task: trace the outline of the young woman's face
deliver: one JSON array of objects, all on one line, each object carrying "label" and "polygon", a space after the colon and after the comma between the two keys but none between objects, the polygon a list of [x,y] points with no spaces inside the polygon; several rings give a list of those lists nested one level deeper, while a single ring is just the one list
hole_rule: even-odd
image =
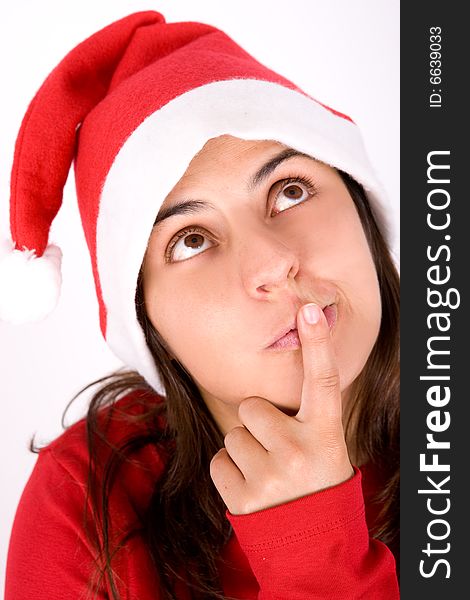
[{"label": "young woman's face", "polygon": [[349,386],[362,370],[378,335],[381,317],[381,300],[376,272],[368,244],[353,201],[339,174],[331,167],[305,156],[286,154],[286,147],[273,141],[246,141],[226,135],[210,140],[193,159],[184,175],[166,198],[159,215],[183,202],[192,201],[190,205],[158,223],[152,232],[144,264],[144,292],[147,312],[152,323],[166,341],[171,352],[191,375],[223,431],[238,424],[237,405],[248,396],[264,397],[286,412],[293,414],[299,406],[303,376],[301,347],[275,349],[268,347],[295,319],[300,306],[311,301],[323,307],[334,303],[338,315],[331,334],[340,374],[342,397],[345,404]]}]

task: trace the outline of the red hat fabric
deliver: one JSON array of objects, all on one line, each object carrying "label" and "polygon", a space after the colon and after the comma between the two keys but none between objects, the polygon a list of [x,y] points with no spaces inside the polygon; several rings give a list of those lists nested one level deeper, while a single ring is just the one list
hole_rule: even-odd
[{"label": "red hat fabric", "polygon": [[183,174],[192,158],[209,139],[226,133],[245,139],[271,139],[285,144],[350,174],[365,187],[378,223],[387,240],[391,239],[385,214],[385,196],[369,162],[356,124],[348,117],[318,102],[291,82],[259,63],[223,32],[212,26],[194,22],[166,23],[161,13],[149,11],[130,15],[106,27],[73,49],[50,74],[29,106],[18,135],[11,178],[10,223],[12,238],[0,247],[0,319],[18,323],[44,318],[55,308],[60,292],[60,248],[48,243],[49,228],[61,205],[63,189],[73,160],[79,210],[90,255],[99,308],[100,328],[109,346],[124,363],[141,373],[159,394],[166,394],[135,313],[136,282],[154,222],[163,200]]}]

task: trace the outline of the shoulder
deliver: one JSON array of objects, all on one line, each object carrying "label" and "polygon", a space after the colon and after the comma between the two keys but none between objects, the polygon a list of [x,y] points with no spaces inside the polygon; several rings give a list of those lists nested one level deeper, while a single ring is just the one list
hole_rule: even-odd
[{"label": "shoulder", "polygon": [[[149,420],[143,417],[152,412],[150,402],[158,413],[156,402],[162,404],[162,397],[141,398],[132,393],[117,401],[114,406],[103,408],[97,417],[105,434],[106,443],[89,435],[86,419],[82,419],[68,428],[58,437],[39,451],[38,458],[18,504],[9,543],[6,589],[7,597],[11,599],[57,597],[80,598],[94,574],[96,563],[96,540],[101,540],[102,529],[95,518],[98,514],[90,504],[90,494],[96,494],[97,503],[101,507],[103,478],[106,474],[106,467],[113,454],[112,447],[119,448],[132,438],[151,439]],[[115,474],[107,499],[107,508],[112,526],[109,532],[110,538],[119,541],[120,536],[138,528],[142,512],[146,510],[151,496],[164,467],[163,455],[154,443],[139,445],[137,449]],[[98,476],[94,487],[89,485],[90,463],[89,439],[94,441],[97,457],[96,464]],[[134,550],[140,558],[139,565],[145,563],[146,556],[138,542],[134,541]]]},{"label": "shoulder", "polygon": [[[101,408],[95,418],[96,429],[84,418],[73,424],[54,440],[40,450],[35,470],[38,477],[44,481],[56,480],[62,485],[77,486],[86,492],[92,467],[97,485],[118,466],[119,471],[113,486],[113,498],[125,499],[133,505],[140,505],[144,510],[146,502],[153,491],[155,483],[162,473],[166,460],[165,450],[155,442],[158,431],[162,431],[165,424],[163,416],[159,415],[163,407],[164,397],[133,390],[112,405]],[[127,457],[119,466],[116,459],[123,450]]]}]

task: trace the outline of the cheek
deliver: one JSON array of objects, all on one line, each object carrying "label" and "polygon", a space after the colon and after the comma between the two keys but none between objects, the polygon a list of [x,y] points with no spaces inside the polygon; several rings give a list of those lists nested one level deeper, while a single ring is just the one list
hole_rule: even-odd
[{"label": "cheek", "polygon": [[346,288],[347,302],[343,305],[344,313],[344,319],[335,335],[335,347],[341,379],[342,389],[346,388],[360,373],[364,367],[375,343],[380,329],[382,310],[380,291],[374,264],[368,252],[351,264],[352,269],[347,286],[350,286],[349,293]]},{"label": "cheek", "polygon": [[146,295],[146,306],[151,322],[165,340],[171,352],[197,380],[201,380],[205,375],[222,367],[221,362],[232,353],[228,343],[240,329],[240,319],[233,314],[233,298],[221,289],[216,277],[203,278],[200,273],[197,278],[177,276],[155,278]]},{"label": "cheek", "polygon": [[342,328],[335,340],[334,344],[340,376],[342,390],[348,387],[362,371],[377,339],[380,327],[381,316],[380,311],[377,306],[364,305],[363,307],[356,305],[351,319],[348,320],[347,327]]},{"label": "cheek", "polygon": [[151,322],[164,338],[173,354],[191,375],[200,389],[228,404],[238,404],[242,398],[254,395],[262,396],[281,406],[295,406],[300,396],[303,375],[301,357],[292,355],[288,360],[285,356],[276,359],[271,356],[268,360],[250,345],[248,332],[243,329],[243,316],[236,309],[235,290],[230,294],[216,293],[215,289],[209,290],[207,285],[200,287],[191,285],[178,288],[176,281],[171,285],[159,286],[158,295],[148,309],[152,312]]}]

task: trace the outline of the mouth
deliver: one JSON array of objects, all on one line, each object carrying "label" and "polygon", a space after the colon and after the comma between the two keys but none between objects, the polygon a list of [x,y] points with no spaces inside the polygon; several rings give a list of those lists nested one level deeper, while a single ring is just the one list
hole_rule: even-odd
[{"label": "mouth", "polygon": [[[301,347],[301,344],[296,325],[295,320],[290,326],[286,328],[278,334],[275,340],[271,344],[267,346],[267,349],[274,350],[286,350],[297,349]],[[337,320],[337,309],[336,304],[333,304],[326,306],[322,309],[329,326],[330,330],[333,328]]]}]

